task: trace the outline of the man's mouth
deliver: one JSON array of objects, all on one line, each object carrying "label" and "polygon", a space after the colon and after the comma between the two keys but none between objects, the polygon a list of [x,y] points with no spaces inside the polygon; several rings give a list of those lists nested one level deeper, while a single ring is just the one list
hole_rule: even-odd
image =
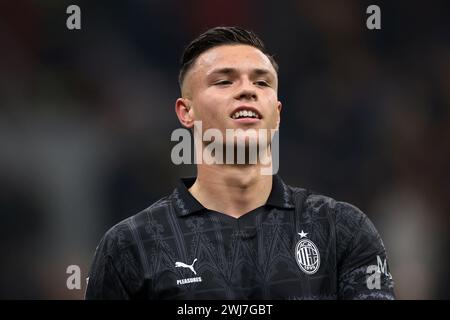
[{"label": "man's mouth", "polygon": [[252,121],[258,120],[262,118],[261,114],[255,109],[250,107],[239,107],[232,113],[231,118],[234,120],[243,120],[245,119],[250,120],[254,120]]},{"label": "man's mouth", "polygon": [[249,110],[242,110],[244,111],[239,111],[235,112],[232,116],[233,119],[250,118],[254,118],[258,119],[260,118],[258,114],[256,112]]}]

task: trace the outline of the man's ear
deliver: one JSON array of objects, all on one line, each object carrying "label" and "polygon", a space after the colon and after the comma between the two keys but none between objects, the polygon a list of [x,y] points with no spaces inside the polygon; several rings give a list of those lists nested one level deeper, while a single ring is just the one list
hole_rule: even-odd
[{"label": "man's ear", "polygon": [[192,128],[194,124],[193,111],[190,100],[185,98],[178,98],[176,101],[175,107],[175,111],[180,122],[184,127],[188,128]]},{"label": "man's ear", "polygon": [[277,106],[278,116],[276,128],[277,130],[279,129],[281,116],[282,104],[279,100]]}]

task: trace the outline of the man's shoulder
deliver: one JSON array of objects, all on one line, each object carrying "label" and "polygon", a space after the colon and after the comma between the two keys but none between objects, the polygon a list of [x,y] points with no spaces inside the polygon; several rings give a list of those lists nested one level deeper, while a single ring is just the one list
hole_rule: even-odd
[{"label": "man's shoulder", "polygon": [[[133,223],[140,223],[144,221],[148,220],[148,216],[151,215],[152,217],[164,215],[162,216],[165,216],[172,205],[173,198],[173,194],[172,194],[165,196],[152,204],[148,207],[128,218],[129,219],[133,220]],[[125,221],[127,220],[126,218]]]},{"label": "man's shoulder", "polygon": [[302,212],[303,215],[313,219],[327,217],[332,219],[337,225],[348,225],[355,226],[360,225],[363,220],[367,219],[366,214],[356,206],[348,202],[334,198],[334,197],[326,195],[316,191],[299,187],[291,186],[287,186],[291,191],[295,202],[295,197],[300,196],[304,196]]},{"label": "man's shoulder", "polygon": [[162,198],[158,200],[146,208],[120,221],[114,225],[105,233],[104,238],[111,242],[114,241],[120,246],[125,245],[128,240],[132,240],[133,236],[133,232],[145,226],[149,221],[158,217],[167,218],[168,209],[172,202],[171,195]]},{"label": "man's shoulder", "polygon": [[305,224],[311,223],[320,229],[328,231],[330,227],[334,232],[338,245],[337,252],[339,256],[349,247],[353,246],[355,242],[379,244],[378,248],[384,247],[378,232],[374,225],[366,214],[356,206],[348,202],[336,200],[335,198],[312,191],[300,188],[290,187],[293,192],[294,198],[296,193],[304,196],[304,200],[302,209],[299,214],[301,215],[300,219]]}]

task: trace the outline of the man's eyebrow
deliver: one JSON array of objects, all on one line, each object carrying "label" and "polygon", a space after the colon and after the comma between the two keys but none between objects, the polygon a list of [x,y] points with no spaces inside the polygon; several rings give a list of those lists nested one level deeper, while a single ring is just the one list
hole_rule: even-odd
[{"label": "man's eyebrow", "polygon": [[[223,68],[213,69],[212,71],[208,73],[208,76],[219,74],[227,75],[232,74],[238,73],[238,70],[234,68],[228,67]],[[257,68],[256,69],[252,69],[251,72],[252,74],[261,75],[272,75],[272,73],[269,69]]]},{"label": "man's eyebrow", "polygon": [[209,71],[208,76],[212,75],[221,74],[227,75],[228,74],[237,73],[237,69],[228,67],[224,68],[213,69],[210,73]]},{"label": "man's eyebrow", "polygon": [[271,73],[270,70],[266,69],[258,69],[260,68],[252,70],[252,73],[255,73],[257,75],[272,75],[272,71]]}]

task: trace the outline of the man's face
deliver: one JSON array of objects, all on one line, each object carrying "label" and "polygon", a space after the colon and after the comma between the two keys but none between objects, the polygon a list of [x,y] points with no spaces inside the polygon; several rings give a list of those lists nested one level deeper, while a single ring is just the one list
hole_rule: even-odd
[{"label": "man's face", "polygon": [[218,129],[225,135],[225,129],[275,129],[279,126],[281,105],[277,97],[277,75],[268,57],[256,48],[246,45],[222,45],[208,50],[200,55],[191,70],[187,73],[182,90],[183,96],[191,108],[189,112],[194,121],[202,121],[203,130],[214,128]]}]

